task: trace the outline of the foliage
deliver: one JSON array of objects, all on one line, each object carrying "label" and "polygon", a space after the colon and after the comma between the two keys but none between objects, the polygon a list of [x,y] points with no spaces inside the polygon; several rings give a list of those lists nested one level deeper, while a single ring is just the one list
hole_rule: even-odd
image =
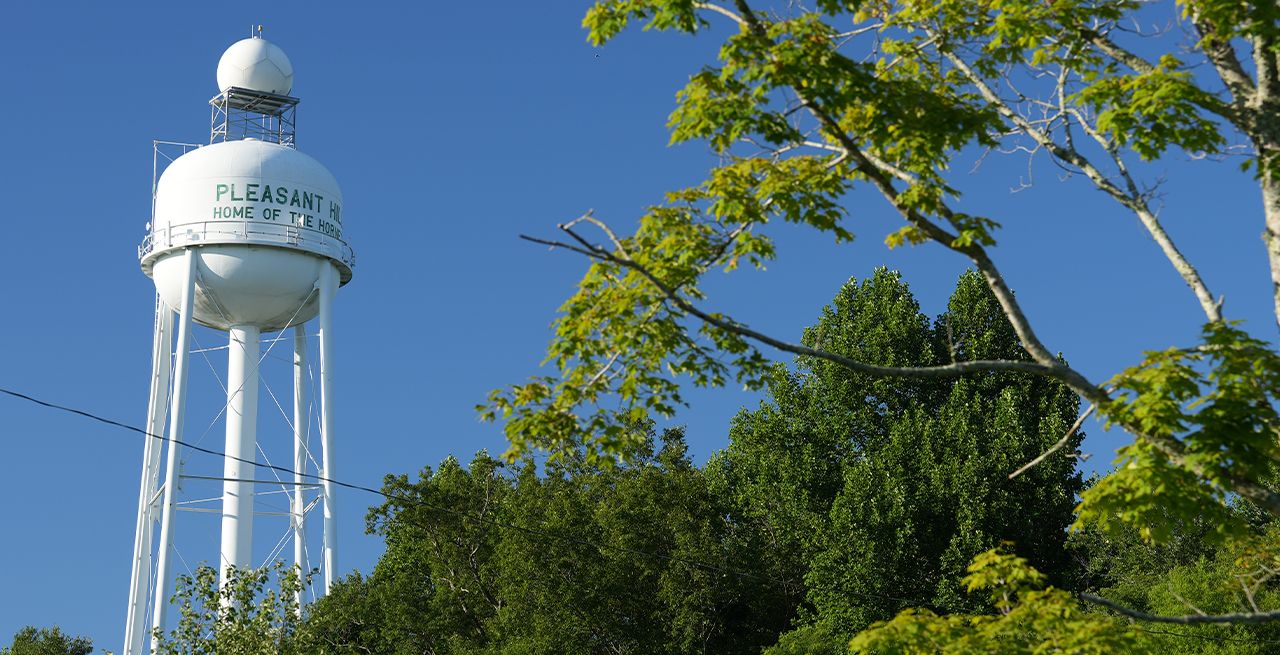
[{"label": "foliage", "polygon": [[[689,522],[689,543],[712,562],[729,544],[772,581],[783,605],[806,613],[774,650],[827,649],[830,639],[909,605],[926,605],[861,634],[853,646],[881,652],[1132,652],[1153,648],[1146,636],[1081,608],[1053,583],[1069,580],[1060,541],[1078,483],[1060,454],[1010,483],[1004,475],[1062,435],[1084,399],[1135,441],[1119,450],[1118,468],[1082,493],[1075,528],[1083,543],[1121,542],[1131,552],[1087,561],[1078,580],[1113,576],[1115,591],[1154,611],[1178,610],[1158,589],[1226,609],[1225,582],[1234,577],[1250,604],[1269,597],[1274,546],[1264,528],[1280,514],[1276,480],[1280,354],[1224,317],[1222,306],[1161,225],[1153,193],[1133,171],[1146,162],[1172,156],[1199,158],[1239,152],[1258,173],[1273,282],[1280,279],[1280,13],[1276,4],[1221,0],[1164,2],[1182,28],[1147,36],[1125,28],[1158,10],[1139,0],[826,0],[754,6],[749,1],[599,0],[583,20],[592,44],[605,44],[633,26],[702,35],[715,19],[730,21],[715,61],[691,73],[668,120],[672,143],[704,141],[718,158],[705,180],[668,193],[624,232],[589,214],[560,226],[564,241],[542,240],[592,260],[574,294],[562,305],[546,360],[550,373],[492,392],[480,415],[504,422],[512,463],[536,449],[551,453],[553,474],[544,482],[524,467],[509,494],[533,493],[530,517],[601,540],[619,538],[597,514],[604,498],[574,490],[581,470],[608,477],[608,464],[623,463],[627,476],[647,466],[647,426],[683,405],[682,385],[768,387],[773,401],[736,419],[729,448],[708,468],[709,507],[728,512],[729,523]],[[1155,351],[1102,386],[1042,343],[991,255],[1002,222],[971,202],[960,212],[953,166],[959,155],[992,150],[1041,153],[1133,212],[1195,296],[1207,319],[1200,344]],[[800,224],[842,243],[854,238],[848,196],[863,187],[876,191],[905,222],[884,239],[889,247],[933,243],[966,258],[978,272],[962,283],[961,303],[931,325],[889,279],[847,290],[799,345],[753,331],[732,317],[701,309],[707,272],[763,266],[777,255],[776,223]],[[584,545],[541,567],[532,540],[491,539],[483,525],[456,526],[469,534],[472,579],[502,585],[485,567],[519,544],[522,603],[466,611],[477,645],[500,633],[530,651],[547,645],[552,625],[566,625],[576,645],[616,633],[628,645],[653,641],[603,609],[607,595],[570,594],[542,569],[584,571],[604,583],[624,577],[663,580],[657,570],[625,569]],[[985,603],[959,592],[960,567],[981,551],[964,579],[970,591],[985,590],[998,615],[979,614]],[[796,374],[768,362],[764,345],[803,356]],[[625,614],[675,612],[660,593]],[[1010,537],[1027,560],[989,548]],[[1138,586],[1156,570],[1169,585]],[[1194,556],[1158,563],[1161,551]],[[455,614],[462,598],[439,594]],[[684,648],[695,631],[681,618]],[[1272,290],[1280,318],[1280,284]]]},{"label": "foliage", "polygon": [[[1187,449],[1183,460],[1198,468],[1199,476],[1184,466],[1173,465],[1167,456],[1148,441],[1139,441],[1118,450],[1117,469],[1083,494],[1078,525],[1094,523],[1109,527],[1137,525],[1143,538],[1165,541],[1179,524],[1195,521],[1215,525],[1214,538],[1243,534],[1247,525],[1239,512],[1232,511],[1229,478],[1268,476],[1279,455],[1280,416],[1275,404],[1280,398],[1280,356],[1266,344],[1231,325],[1211,324],[1205,327],[1204,345],[1193,349],[1172,349],[1149,353],[1142,364],[1123,372],[1111,381],[1119,392],[1106,411],[1112,422],[1138,426],[1148,434],[1183,434],[1180,442]],[[1107,521],[1112,515],[1121,521]]]},{"label": "foliage", "polygon": [[[1280,590],[1274,580],[1276,558],[1280,555],[1280,528],[1270,526],[1230,545],[1215,545],[1213,525],[1190,526],[1191,532],[1176,532],[1163,542],[1153,544],[1141,538],[1136,529],[1117,526],[1109,530],[1087,528],[1072,535],[1072,548],[1086,563],[1087,574],[1078,581],[1079,589],[1099,594],[1143,613],[1174,616],[1197,613],[1236,613],[1280,608]],[[1151,625],[1140,629],[1144,640],[1164,653],[1185,654],[1259,655],[1272,652],[1280,641],[1280,623],[1182,626],[1178,625]]]},{"label": "foliage", "polygon": [[[180,614],[177,627],[166,635],[156,630],[154,652],[163,655],[285,655],[298,652],[293,647],[293,638],[301,621],[296,594],[304,583],[296,570],[278,563],[271,567],[256,569],[228,568],[226,584],[220,587],[218,570],[202,565],[191,575],[179,576],[172,603],[178,605]],[[269,585],[273,571],[277,580],[276,585]]]},{"label": "foliage", "polygon": [[1066,591],[1044,586],[1045,576],[1028,564],[1026,560],[998,549],[991,549],[974,558],[964,582],[969,592],[984,592],[997,611],[995,615],[938,615],[928,610],[905,610],[891,621],[878,623],[853,638],[849,646],[854,653],[876,653],[880,655],[988,653],[1057,653],[1079,655],[1121,653],[1155,653],[1155,649],[1143,642],[1139,633],[1131,626],[1126,627],[1108,618],[1086,613]]},{"label": "foliage", "polygon": [[369,578],[353,577],[339,585],[334,594],[314,606],[299,636],[300,649],[311,652],[360,653],[448,652],[453,653],[752,653],[773,642],[786,625],[791,607],[778,603],[773,581],[755,565],[750,546],[733,540],[724,512],[709,493],[703,473],[690,464],[681,434],[667,431],[659,451],[645,450],[625,466],[595,468],[580,460],[552,464],[540,475],[531,460],[508,466],[481,453],[465,468],[452,458],[412,482],[406,477],[389,477],[383,489],[393,498],[369,514],[369,530],[385,537],[388,549]]},{"label": "foliage", "polygon": [[828,623],[817,623],[800,627],[781,636],[777,644],[763,650],[763,655],[843,655],[848,652],[847,639]]},{"label": "foliage", "polygon": [[37,628],[33,626],[27,626],[18,631],[14,636],[11,645],[0,648],[0,655],[89,655],[94,650],[90,638],[81,636],[72,637],[62,632],[59,627],[45,628]]},{"label": "foliage", "polygon": [[[1110,153],[1128,150],[1148,160],[1175,149],[1199,154],[1218,152],[1226,141],[1217,115],[1223,103],[1195,84],[1191,64],[1169,55],[1133,71],[1124,71],[1102,35],[1141,4],[1130,0],[1104,2],[1012,0],[974,2],[913,0],[905,2],[819,2],[816,10],[749,11],[747,3],[733,4],[741,28],[725,38],[717,63],[692,74],[670,117],[672,141],[706,140],[723,159],[703,184],[670,193],[641,217],[632,237],[607,232],[612,259],[596,256],[576,292],[561,308],[548,358],[560,373],[492,393],[481,415],[505,420],[513,457],[532,446],[560,453],[585,445],[588,456],[624,456],[640,436],[629,428],[652,415],[670,416],[683,401],[677,380],[686,376],[696,385],[720,386],[732,379],[753,388],[765,383],[768,367],[756,344],[735,331],[705,323],[696,331],[688,328],[686,303],[704,298],[698,279],[712,268],[734,269],[743,260],[759,267],[776,253],[766,228],[773,218],[808,225],[844,241],[852,238],[842,197],[860,183],[875,186],[909,221],[886,239],[891,246],[935,240],[971,256],[973,245],[993,246],[998,223],[992,217],[956,212],[945,204],[958,193],[945,179],[953,157],[967,147],[1011,142],[1020,118],[991,90],[1002,79],[1059,79],[1053,102],[1062,105],[1056,120],[1077,121]],[[708,24],[698,10],[707,6],[682,0],[608,0],[596,3],[583,22],[597,46],[617,37],[630,23],[641,22],[645,28],[700,33]],[[876,35],[874,46],[860,46],[834,26],[849,19]],[[1186,2],[1186,11],[1212,18],[1226,11],[1210,3]],[[1049,150],[1069,163],[1080,165],[1062,146]]]},{"label": "foliage", "polygon": [[[1081,482],[1070,458],[1051,459],[1012,481],[1006,475],[1064,436],[1079,407],[1075,396],[1060,383],[1022,374],[988,374],[962,379],[922,380],[872,377],[814,358],[799,358],[796,373],[776,368],[770,386],[771,401],[735,417],[728,446],[707,465],[716,489],[733,508],[733,521],[766,542],[775,577],[804,583],[792,602],[805,602],[826,628],[844,636],[913,605],[969,612],[982,606],[959,590],[965,567],[971,557],[1005,540],[1017,540],[1021,551],[1060,580],[1070,567],[1062,544]],[[899,276],[882,269],[863,282],[849,281],[806,334],[803,343],[872,363],[910,365],[975,358],[1019,356],[1017,339],[982,280],[971,272],[962,276],[944,314],[930,323]],[[1083,434],[1070,437],[1067,448],[1074,450]]]}]

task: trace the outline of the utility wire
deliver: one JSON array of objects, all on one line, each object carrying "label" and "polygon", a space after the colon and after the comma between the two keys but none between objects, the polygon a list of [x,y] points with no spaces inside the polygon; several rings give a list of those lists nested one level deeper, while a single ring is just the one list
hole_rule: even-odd
[{"label": "utility wire", "polygon": [[[416,499],[392,494],[370,487],[341,481],[272,464],[261,464],[256,461],[229,455],[222,452],[188,443],[182,440],[173,440],[177,444],[198,452],[225,458],[291,475],[297,475],[349,489],[370,493],[402,504],[417,506],[536,536],[592,547],[601,551],[611,551],[660,559],[685,564],[706,570],[764,581],[784,586],[789,585],[786,581],[677,556],[606,544],[599,544],[587,540],[528,527],[476,516],[464,511],[438,506]],[[43,400],[5,388],[0,387],[0,392],[47,408],[77,415],[88,419],[164,441],[169,438],[151,433],[139,427],[111,419],[83,410]],[[853,595],[917,604],[914,600],[879,595],[851,593]]]}]

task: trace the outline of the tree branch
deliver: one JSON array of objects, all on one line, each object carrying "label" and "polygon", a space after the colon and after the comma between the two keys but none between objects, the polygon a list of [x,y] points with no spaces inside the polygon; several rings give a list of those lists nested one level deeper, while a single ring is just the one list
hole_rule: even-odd
[{"label": "tree branch", "polygon": [[1220,306],[1195,268],[1178,249],[1140,193],[1120,158],[1101,135],[1093,131],[1082,120],[1082,127],[1113,157],[1128,188],[1127,192],[1112,182],[1089,160],[1069,144],[1062,144],[1050,138],[1045,130],[1038,129],[1011,107],[959,56],[948,50],[942,53],[974,86],[983,98],[1018,129],[1047,150],[1055,157],[1078,168],[1100,189],[1134,212],[1175,269],[1192,291],[1209,321],[1213,322],[1222,321]]},{"label": "tree branch", "polygon": [[1280,620],[1280,611],[1265,612],[1235,613],[1215,615],[1198,614],[1179,616],[1172,616],[1154,615],[1132,609],[1096,595],[1082,592],[1078,595],[1084,601],[1106,607],[1123,615],[1142,621],[1190,625],[1195,624],[1259,623]]},{"label": "tree branch", "polygon": [[1047,459],[1050,455],[1064,447],[1088,417],[1094,412],[1096,405],[1091,404],[1077,419],[1066,432],[1061,439],[1040,455],[1035,458],[1012,473],[1008,475],[1008,479],[1013,479]]},{"label": "tree branch", "polygon": [[1254,83],[1244,68],[1229,40],[1220,38],[1216,34],[1217,30],[1205,20],[1197,17],[1192,22],[1198,35],[1201,39],[1202,49],[1230,94],[1232,105],[1247,105],[1253,103]]},{"label": "tree branch", "polygon": [[[798,99],[821,124],[826,134],[845,148],[855,165],[905,219],[935,241],[954,251],[967,256],[982,275],[1021,342],[1022,346],[1044,369],[1043,373],[1060,380],[1095,405],[1103,406],[1111,400],[1104,390],[1074,369],[1060,362],[1040,341],[998,269],[981,245],[974,243],[960,244],[953,235],[915,209],[903,203],[890,175],[872,164],[854,141],[825,110],[793,87]],[[1210,475],[1203,465],[1188,461],[1185,444],[1172,436],[1148,434],[1132,425],[1123,425],[1132,435],[1151,444],[1174,463],[1202,478],[1223,480],[1232,491],[1256,503],[1274,516],[1280,516],[1280,495],[1257,482],[1232,475]],[[734,0],[735,6],[753,33],[762,39],[769,40],[767,30],[752,11],[746,0]],[[954,212],[943,203],[936,212],[951,224],[956,224]]]},{"label": "tree branch", "polygon": [[982,371],[1012,371],[1060,377],[1052,368],[1032,361],[1016,360],[982,360],[958,362],[947,365],[927,367],[889,367],[870,364],[834,353],[780,340],[752,329],[738,322],[704,311],[678,294],[676,290],[662,282],[646,267],[630,259],[618,256],[586,240],[566,225],[558,226],[581,245],[520,235],[523,240],[575,252],[596,260],[610,262],[637,272],[662,293],[665,299],[681,310],[707,323],[742,337],[767,345],[784,352],[826,360],[867,375],[922,378],[944,378]]},{"label": "tree branch", "polygon": [[746,27],[746,22],[738,15],[726,8],[722,6],[707,2],[697,2],[693,4],[695,8],[711,11],[722,15],[736,22],[741,26]]},{"label": "tree branch", "polygon": [[[1086,39],[1105,54],[1120,62],[1139,74],[1148,74],[1156,71],[1156,66],[1138,55],[1121,47],[1106,36],[1093,30],[1086,29],[1081,32]],[[1223,118],[1243,129],[1241,122],[1242,116],[1229,104],[1223,102],[1212,94],[1205,92],[1205,98],[1196,102],[1197,106]]]}]

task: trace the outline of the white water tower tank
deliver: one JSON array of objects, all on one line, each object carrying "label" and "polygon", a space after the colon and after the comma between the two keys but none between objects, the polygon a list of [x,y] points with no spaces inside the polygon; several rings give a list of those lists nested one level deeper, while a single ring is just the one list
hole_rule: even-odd
[{"label": "white water tower tank", "polygon": [[267,332],[313,319],[318,307],[314,286],[322,266],[329,262],[337,266],[343,285],[351,279],[351,250],[343,241],[342,195],[334,176],[314,158],[283,145],[251,139],[222,142],[196,149],[176,159],[163,173],[156,188],[152,251],[142,258],[142,269],[152,277],[164,302],[177,308],[186,279],[180,255],[185,247],[201,246],[193,319],[202,324],[224,330],[236,325],[251,325]]}]

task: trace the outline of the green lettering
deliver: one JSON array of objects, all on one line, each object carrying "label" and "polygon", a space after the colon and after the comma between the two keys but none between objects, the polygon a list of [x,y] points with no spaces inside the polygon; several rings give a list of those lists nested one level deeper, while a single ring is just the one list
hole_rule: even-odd
[{"label": "green lettering", "polygon": [[288,189],[282,186],[278,186],[275,190],[276,195],[275,202],[282,205],[287,204],[288,200]]},{"label": "green lettering", "polygon": [[231,183],[230,187],[230,191],[231,201],[244,201],[244,197],[236,197],[236,185]]},{"label": "green lettering", "polygon": [[255,183],[251,183],[246,185],[246,200],[249,202],[257,202],[258,199],[257,192],[259,185]]},{"label": "green lettering", "polygon": [[295,189],[293,192],[291,201],[289,206],[300,207],[301,205],[300,200],[300,196],[299,191]]},{"label": "green lettering", "polygon": [[216,184],[216,196],[215,200],[220,201],[223,195],[229,191],[229,188],[227,184]]}]

